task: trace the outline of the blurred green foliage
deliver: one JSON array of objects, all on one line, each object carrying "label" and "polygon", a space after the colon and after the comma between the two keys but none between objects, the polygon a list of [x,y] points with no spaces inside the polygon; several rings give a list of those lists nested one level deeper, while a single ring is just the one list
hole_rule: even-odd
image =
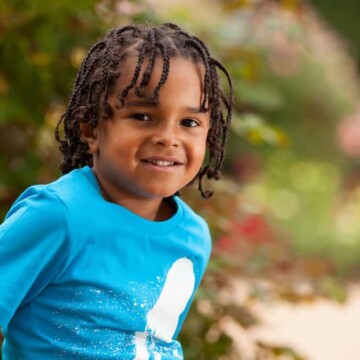
[{"label": "blurred green foliage", "polygon": [[[59,156],[52,132],[65,107],[76,72],[89,47],[111,27],[130,22],[176,22],[205,40],[218,58],[226,65],[232,75],[236,92],[236,107],[224,172],[224,180],[207,186],[215,189],[215,197],[207,202],[200,201],[198,194],[190,189],[184,192],[184,198],[200,213],[208,219],[214,238],[214,252],[205,278],[181,337],[187,359],[241,359],[247,356],[238,344],[238,337],[246,338],[246,330],[260,322],[253,313],[251,304],[255,301],[312,301],[321,295],[345,302],[346,294],[339,284],[340,274],[345,279],[359,270],[360,256],[360,187],[357,175],[357,161],[346,157],[339,149],[337,135],[338,124],[356,109],[358,83],[355,61],[343,41],[325,25],[308,3],[299,0],[225,1],[160,1],[92,0],[47,2],[42,0],[0,1],[0,139],[0,215],[4,214],[21,191],[31,184],[49,182],[58,176]],[[255,350],[254,359],[303,359],[289,348],[264,343],[256,339],[246,339]],[[251,285],[240,294],[236,289],[243,278],[251,279]]]},{"label": "blurred green foliage", "polygon": [[1,0],[0,5],[0,125],[0,137],[3,139],[0,146],[0,210],[2,215],[22,189],[36,181],[46,181],[55,176],[58,158],[54,141],[49,139],[47,128],[53,128],[56,121],[53,117],[64,105],[84,50],[103,32],[104,25],[95,9],[96,1],[64,1],[58,2],[38,1],[17,1],[9,2]]},{"label": "blurred green foliage", "polygon": [[333,0],[332,1],[326,0],[311,0],[317,10],[323,15],[336,30],[350,42],[353,55],[356,57],[359,69],[360,67],[360,29],[358,25],[358,18],[360,11],[360,2],[349,0],[342,1],[341,6],[337,6],[340,4]]}]

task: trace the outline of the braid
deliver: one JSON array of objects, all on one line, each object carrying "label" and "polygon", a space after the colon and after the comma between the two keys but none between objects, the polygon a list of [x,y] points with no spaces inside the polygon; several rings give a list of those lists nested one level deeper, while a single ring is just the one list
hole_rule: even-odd
[{"label": "braid", "polygon": [[157,103],[159,99],[159,94],[161,86],[166,82],[169,73],[170,67],[170,58],[168,48],[166,44],[159,44],[163,57],[163,69],[161,77],[154,91],[153,102]]},{"label": "braid", "polygon": [[[153,92],[153,102],[158,103],[161,88],[166,83],[170,68],[171,58],[180,57],[203,65],[205,69],[203,81],[203,96],[201,102],[201,111],[210,111],[210,127],[207,139],[208,164],[202,167],[198,174],[198,188],[203,198],[209,198],[213,191],[204,189],[203,182],[204,177],[217,180],[221,177],[220,170],[225,157],[225,146],[230,128],[231,116],[234,103],[234,91],[229,74],[222,64],[211,57],[210,51],[204,42],[198,38],[189,34],[173,23],[166,23],[158,27],[147,25],[130,25],[114,29],[108,32],[104,39],[92,46],[80,67],[69,102],[55,129],[55,137],[59,144],[59,148],[64,157],[61,166],[62,173],[67,173],[74,169],[87,165],[92,167],[92,155],[88,152],[89,148],[86,142],[81,139],[80,123],[86,123],[95,128],[102,119],[105,121],[113,115],[113,110],[108,102],[108,98],[121,74],[121,65],[130,55],[137,54],[135,69],[130,82],[117,97],[122,107],[128,94],[135,86],[135,94],[139,97],[143,97],[152,74],[156,58],[160,56],[163,60],[163,67],[160,79]],[[218,71],[222,72],[226,77],[229,87],[229,95],[225,94],[220,85]],[[138,87],[136,87],[146,58],[147,64]],[[224,107],[226,114],[222,113]]]},{"label": "braid", "polygon": [[156,51],[156,33],[155,29],[151,29],[149,32],[148,37],[150,41],[151,51],[150,51],[148,64],[143,76],[140,86],[136,89],[136,95],[140,96],[141,98],[144,94],[144,92],[146,85],[147,85],[150,78],[155,61]]},{"label": "braid", "polygon": [[142,66],[145,58],[144,54],[145,54],[146,45],[144,44],[140,47],[139,52],[139,54],[133,77],[130,84],[123,90],[120,96],[120,100],[122,105],[128,93],[135,85],[139,77]]},{"label": "braid", "polygon": [[201,106],[201,110],[205,111],[207,102],[208,102],[209,84],[209,79],[210,67],[208,59],[208,56],[205,49],[199,45],[199,44],[196,40],[192,39],[186,42],[185,46],[191,46],[198,50],[202,58],[203,62],[205,66],[204,85],[204,95]]}]

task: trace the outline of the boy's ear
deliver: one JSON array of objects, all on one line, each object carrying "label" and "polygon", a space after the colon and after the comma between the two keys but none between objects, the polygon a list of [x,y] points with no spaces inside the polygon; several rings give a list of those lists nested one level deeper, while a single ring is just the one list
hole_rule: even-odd
[{"label": "boy's ear", "polygon": [[89,148],[89,153],[91,154],[95,154],[98,150],[98,132],[97,127],[93,127],[88,123],[80,122],[79,126],[80,126],[81,133],[81,137],[80,137],[82,141],[88,144]]}]

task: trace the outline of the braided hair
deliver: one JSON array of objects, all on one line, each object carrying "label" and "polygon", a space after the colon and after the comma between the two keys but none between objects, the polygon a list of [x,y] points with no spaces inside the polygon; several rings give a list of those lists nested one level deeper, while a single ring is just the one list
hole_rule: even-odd
[{"label": "braided hair", "polygon": [[[55,137],[60,144],[60,150],[63,155],[63,160],[61,164],[61,170],[64,175],[74,169],[87,165],[92,166],[92,155],[88,151],[88,144],[81,139],[80,122],[89,123],[94,129],[99,123],[99,113],[105,120],[113,115],[113,110],[107,101],[108,97],[121,73],[121,65],[129,55],[137,54],[137,61],[131,81],[122,91],[119,95],[119,100],[122,105],[130,90],[140,82],[139,86],[134,89],[138,97],[144,96],[145,90],[151,76],[156,57],[160,55],[163,59],[163,67],[160,79],[154,90],[153,101],[157,104],[161,87],[167,80],[171,58],[181,57],[204,65],[205,71],[203,82],[204,93],[201,104],[201,110],[206,111],[208,106],[210,113],[210,127],[207,138],[208,164],[202,167],[198,174],[198,188],[203,198],[209,198],[213,192],[203,189],[203,179],[205,175],[210,179],[221,179],[220,169],[224,160],[225,144],[229,133],[234,94],[231,79],[223,65],[212,57],[207,46],[198,38],[189,34],[175,24],[167,23],[157,27],[145,24],[141,25],[128,25],[111,30],[104,39],[92,46],[82,63],[75,81],[75,85],[66,110],[56,126]],[[224,73],[229,85],[229,95],[225,94],[220,85],[218,70]],[[145,58],[149,60],[140,80],[139,77]],[[64,134],[63,139],[60,135],[61,128]],[[226,110],[225,116],[222,109]]]}]

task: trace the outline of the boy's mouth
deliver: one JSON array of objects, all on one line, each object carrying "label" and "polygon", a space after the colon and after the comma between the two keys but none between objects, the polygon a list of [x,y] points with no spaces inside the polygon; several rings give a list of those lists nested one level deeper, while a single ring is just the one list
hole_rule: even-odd
[{"label": "boy's mouth", "polygon": [[143,159],[142,161],[156,166],[163,167],[167,167],[179,165],[183,164],[179,161],[175,159],[171,159],[155,158],[146,158],[148,159]]},{"label": "boy's mouth", "polygon": [[172,166],[176,163],[174,162],[169,161],[155,160],[147,160],[149,161],[145,161],[147,162],[157,166],[165,167],[166,166]]}]

